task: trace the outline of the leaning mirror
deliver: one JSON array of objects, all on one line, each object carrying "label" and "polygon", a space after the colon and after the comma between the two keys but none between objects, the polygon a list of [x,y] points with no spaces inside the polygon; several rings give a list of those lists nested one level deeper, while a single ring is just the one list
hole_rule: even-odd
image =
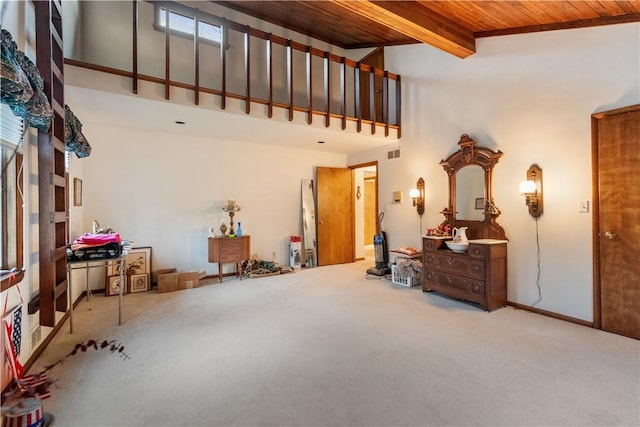
[{"label": "leaning mirror", "polygon": [[302,223],[303,227],[304,261],[305,267],[315,267],[317,263],[316,259],[317,255],[316,248],[316,224],[315,201],[313,190],[313,180],[303,179],[302,182]]}]

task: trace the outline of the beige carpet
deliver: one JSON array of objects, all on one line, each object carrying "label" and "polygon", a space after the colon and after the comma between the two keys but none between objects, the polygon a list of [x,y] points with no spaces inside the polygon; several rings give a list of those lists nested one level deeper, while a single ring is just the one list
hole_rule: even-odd
[{"label": "beige carpet", "polygon": [[79,304],[74,317],[75,334],[70,335],[66,324],[33,368],[41,366],[67,352],[75,342],[92,338],[116,339],[124,344],[131,359],[124,361],[107,352],[91,352],[73,357],[51,373],[60,380],[52,398],[45,401],[45,410],[56,415],[56,426],[437,426],[636,426],[640,424],[640,345],[638,341],[507,307],[488,313],[475,307],[415,288],[398,287],[387,280],[367,280],[364,273],[371,261],[305,270],[281,276],[240,281],[226,277],[222,284],[210,280],[200,288],[164,294],[153,292],[126,295],[123,325],[117,326],[117,298],[98,295]]}]

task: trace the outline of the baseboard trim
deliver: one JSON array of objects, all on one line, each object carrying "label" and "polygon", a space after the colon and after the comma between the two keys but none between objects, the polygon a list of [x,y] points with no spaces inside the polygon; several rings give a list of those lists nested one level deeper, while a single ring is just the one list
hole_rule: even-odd
[{"label": "baseboard trim", "polygon": [[510,301],[507,301],[507,305],[512,306],[515,308],[532,312],[538,314],[557,319],[566,321],[584,326],[593,328],[594,326],[593,322],[591,322],[576,318],[545,310],[514,302]]}]

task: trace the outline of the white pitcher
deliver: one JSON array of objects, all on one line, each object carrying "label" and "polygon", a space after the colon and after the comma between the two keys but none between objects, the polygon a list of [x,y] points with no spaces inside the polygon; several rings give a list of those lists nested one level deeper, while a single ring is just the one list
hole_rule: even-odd
[{"label": "white pitcher", "polygon": [[452,235],[454,244],[455,243],[461,243],[465,244],[468,243],[468,239],[466,233],[466,229],[467,231],[468,227],[454,227],[452,230]]}]

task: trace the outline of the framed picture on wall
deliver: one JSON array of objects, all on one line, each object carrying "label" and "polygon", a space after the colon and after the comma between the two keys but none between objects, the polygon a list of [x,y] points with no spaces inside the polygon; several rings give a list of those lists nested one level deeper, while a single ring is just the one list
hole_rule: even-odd
[{"label": "framed picture on wall", "polygon": [[480,210],[484,209],[484,198],[476,198],[475,201],[475,208],[476,210]]},{"label": "framed picture on wall", "polygon": [[135,274],[130,276],[128,281],[129,285],[129,293],[148,291],[149,275],[145,273],[143,274]]},{"label": "framed picture on wall", "polygon": [[74,178],[73,198],[73,202],[74,206],[82,206],[82,180],[78,178]]}]

